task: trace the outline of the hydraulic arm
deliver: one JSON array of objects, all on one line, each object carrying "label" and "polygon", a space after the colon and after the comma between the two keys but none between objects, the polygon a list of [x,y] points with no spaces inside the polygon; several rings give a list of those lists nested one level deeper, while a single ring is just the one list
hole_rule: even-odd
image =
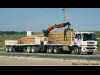
[{"label": "hydraulic arm", "polygon": [[62,28],[68,26],[67,29],[68,31],[70,28],[70,24],[71,26],[70,22],[66,22],[66,23],[57,24],[50,26],[45,30],[43,30],[44,36],[48,37],[49,31],[50,33],[53,29],[58,28]]}]

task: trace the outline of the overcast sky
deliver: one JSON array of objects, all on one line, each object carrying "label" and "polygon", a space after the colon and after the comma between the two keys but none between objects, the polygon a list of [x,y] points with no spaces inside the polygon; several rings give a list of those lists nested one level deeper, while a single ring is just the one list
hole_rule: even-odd
[{"label": "overcast sky", "polygon": [[[35,32],[39,32],[48,27],[48,25],[50,25],[58,23],[62,23],[63,21],[63,13],[62,8],[0,8],[0,31],[22,31],[31,30]],[[74,29],[78,31],[99,31],[100,29],[100,8],[66,8],[66,14],[68,18],[67,17],[67,21],[70,21]]]}]

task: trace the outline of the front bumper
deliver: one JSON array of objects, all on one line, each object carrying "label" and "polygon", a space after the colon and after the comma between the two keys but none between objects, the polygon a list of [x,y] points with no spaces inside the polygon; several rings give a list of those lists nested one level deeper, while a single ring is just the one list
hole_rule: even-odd
[{"label": "front bumper", "polygon": [[[86,54],[90,51],[84,51],[86,52],[82,52],[79,54],[84,55],[88,55]],[[93,55],[96,55],[97,53],[97,51],[93,52]]]},{"label": "front bumper", "polygon": [[81,52],[87,52],[85,53],[90,52],[96,52],[97,51],[97,47],[95,46],[82,46],[81,48]]}]

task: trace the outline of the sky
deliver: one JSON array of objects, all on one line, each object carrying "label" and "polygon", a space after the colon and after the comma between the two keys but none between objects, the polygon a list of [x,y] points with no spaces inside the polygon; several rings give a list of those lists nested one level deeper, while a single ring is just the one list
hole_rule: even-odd
[{"label": "sky", "polygon": [[[0,31],[25,31],[30,30],[34,32],[40,32],[44,29],[47,29],[48,25],[58,24],[63,22],[64,20],[64,18],[62,8],[0,8]],[[67,18],[66,23],[67,21],[71,22],[72,26],[73,27],[75,31],[100,31],[100,8],[66,8],[66,14]],[[56,28],[55,31],[57,30]],[[58,30],[60,30],[59,28]]]}]

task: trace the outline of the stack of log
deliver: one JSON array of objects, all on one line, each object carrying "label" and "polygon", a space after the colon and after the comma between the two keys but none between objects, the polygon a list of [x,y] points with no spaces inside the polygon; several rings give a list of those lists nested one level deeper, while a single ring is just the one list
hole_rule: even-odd
[{"label": "stack of log", "polygon": [[67,39],[65,41],[64,38],[64,32],[53,32],[49,33],[48,38],[48,43],[59,44],[66,44],[67,45],[71,43],[71,39],[72,41],[74,37],[74,32],[73,31],[69,31],[65,34],[67,35]]},{"label": "stack of log", "polygon": [[21,44],[33,44],[35,41],[34,37],[30,36],[25,36],[27,37],[23,37],[19,39],[18,38],[18,43]]},{"label": "stack of log", "polygon": [[[74,31],[69,31],[65,34],[67,35],[67,39],[65,41],[64,38],[64,32],[50,32],[48,36],[48,43],[51,44],[64,44],[69,45],[73,39],[74,37]],[[37,42],[36,40],[36,36],[35,38],[36,35],[37,37],[41,37],[42,38],[43,37],[43,33],[38,33],[40,34],[36,34],[35,36],[31,36],[21,37],[23,38],[18,39],[18,43],[21,44],[33,44]],[[39,38],[38,41],[40,41]]]},{"label": "stack of log", "polygon": [[45,39],[44,38],[43,35],[31,35],[33,36],[29,36],[23,37],[19,39],[18,40],[18,44],[39,44],[41,40]]}]

